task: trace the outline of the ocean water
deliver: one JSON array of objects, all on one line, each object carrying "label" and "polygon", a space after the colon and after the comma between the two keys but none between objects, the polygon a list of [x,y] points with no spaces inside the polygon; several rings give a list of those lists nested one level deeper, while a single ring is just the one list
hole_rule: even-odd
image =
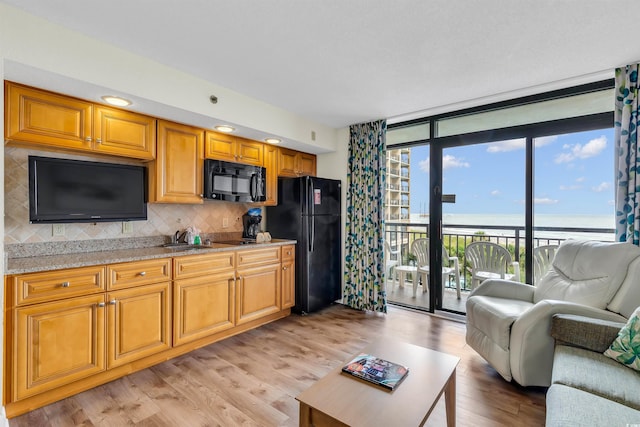
[{"label": "ocean water", "polygon": [[[606,229],[615,229],[615,221],[613,213],[609,215],[571,215],[539,214],[534,216],[534,227],[555,227],[576,229],[569,231],[546,231],[538,230],[534,231],[536,238],[554,238],[565,239],[570,238],[609,241],[616,240],[613,232],[582,232],[578,230],[587,228]],[[443,218],[444,234],[472,234],[477,231],[482,231],[482,226],[503,226],[507,227],[524,226],[524,215],[514,214],[450,214],[444,213]],[[429,224],[428,215],[418,214],[410,214],[410,222],[417,224]],[[513,231],[507,230],[487,230],[487,233],[503,236],[513,236]],[[478,226],[477,228],[456,228],[455,225]]]}]

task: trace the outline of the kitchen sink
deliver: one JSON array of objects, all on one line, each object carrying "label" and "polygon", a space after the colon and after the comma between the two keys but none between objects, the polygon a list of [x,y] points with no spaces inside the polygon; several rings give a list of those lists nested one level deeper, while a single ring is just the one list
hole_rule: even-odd
[{"label": "kitchen sink", "polygon": [[206,249],[210,247],[206,245],[193,245],[185,243],[169,243],[163,245],[163,248],[170,249],[176,251],[184,250],[201,249]]}]

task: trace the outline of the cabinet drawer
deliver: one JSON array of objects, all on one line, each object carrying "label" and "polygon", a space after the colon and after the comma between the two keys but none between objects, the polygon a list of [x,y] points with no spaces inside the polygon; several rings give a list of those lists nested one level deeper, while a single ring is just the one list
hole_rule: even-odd
[{"label": "cabinet drawer", "polygon": [[293,259],[295,259],[295,245],[285,245],[287,246],[282,246],[282,261],[289,261]]},{"label": "cabinet drawer", "polygon": [[13,276],[11,282],[15,296],[15,305],[21,305],[91,294],[105,291],[105,270],[103,266],[92,266],[79,268],[35,273]]},{"label": "cabinet drawer", "polygon": [[119,289],[146,284],[156,283],[163,281],[171,280],[171,258],[157,259],[116,264],[107,265],[108,287],[109,290]]},{"label": "cabinet drawer", "polygon": [[256,265],[276,263],[280,263],[280,256],[281,248],[278,246],[259,249],[237,251],[237,263],[238,267],[249,265]]},{"label": "cabinet drawer", "polygon": [[235,252],[224,252],[208,254],[179,257],[174,258],[174,279],[178,279],[195,276],[200,276],[204,274],[212,274],[234,269],[235,267]]}]

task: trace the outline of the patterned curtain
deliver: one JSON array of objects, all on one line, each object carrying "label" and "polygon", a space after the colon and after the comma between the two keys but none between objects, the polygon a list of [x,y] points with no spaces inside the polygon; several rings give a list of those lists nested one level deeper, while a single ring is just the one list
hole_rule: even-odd
[{"label": "patterned curtain", "polygon": [[384,278],[384,232],[383,228],[384,210],[384,189],[386,174],[386,120],[350,126],[349,161],[349,168],[347,179],[346,248],[344,302],[352,308],[387,313],[387,302]]},{"label": "patterned curtain", "polygon": [[629,242],[640,246],[640,158],[638,148],[637,132],[639,107],[638,98],[638,78],[639,64],[634,64],[615,70],[615,86],[616,92],[614,117],[616,158],[616,239],[621,242]]}]

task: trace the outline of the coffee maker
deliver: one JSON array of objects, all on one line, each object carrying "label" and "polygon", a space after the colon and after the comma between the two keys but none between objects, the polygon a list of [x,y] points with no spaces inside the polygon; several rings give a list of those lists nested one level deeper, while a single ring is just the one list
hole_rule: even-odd
[{"label": "coffee maker", "polygon": [[252,239],[256,239],[257,234],[261,231],[260,228],[260,223],[262,219],[262,215],[252,215],[248,213],[243,215],[243,238]]}]

